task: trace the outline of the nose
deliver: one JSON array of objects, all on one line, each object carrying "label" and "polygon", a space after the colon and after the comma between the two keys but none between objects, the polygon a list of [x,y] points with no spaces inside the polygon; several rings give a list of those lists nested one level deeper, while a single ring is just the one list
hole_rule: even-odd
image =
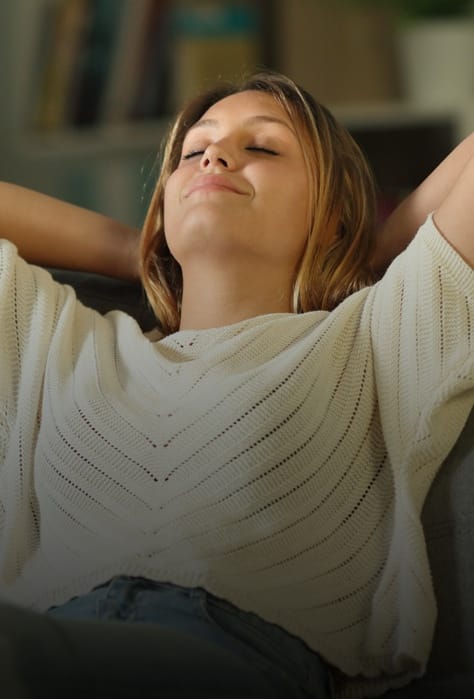
[{"label": "nose", "polygon": [[202,156],[201,167],[204,169],[214,166],[219,166],[230,170],[234,165],[233,159],[229,152],[218,143],[212,143],[207,146]]}]

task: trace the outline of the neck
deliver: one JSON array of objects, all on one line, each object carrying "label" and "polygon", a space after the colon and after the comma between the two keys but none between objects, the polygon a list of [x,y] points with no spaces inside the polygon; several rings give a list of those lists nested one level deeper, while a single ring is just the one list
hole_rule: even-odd
[{"label": "neck", "polygon": [[290,285],[282,285],[280,275],[258,274],[247,270],[243,273],[235,272],[230,274],[228,268],[221,270],[200,269],[194,272],[182,273],[184,278],[180,330],[197,330],[226,326],[249,318],[272,313],[290,313],[292,308]]}]

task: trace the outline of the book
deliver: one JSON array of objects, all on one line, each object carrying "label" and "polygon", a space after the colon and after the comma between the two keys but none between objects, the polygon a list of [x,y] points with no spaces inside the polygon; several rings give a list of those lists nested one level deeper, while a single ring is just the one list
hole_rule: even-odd
[{"label": "book", "polygon": [[56,0],[17,0],[15,3],[0,2],[0,89],[2,97],[2,109],[0,113],[0,127],[9,131],[17,131],[24,128],[30,128],[33,124],[40,96],[40,88],[48,46],[50,24],[47,20],[53,13]]},{"label": "book", "polygon": [[88,0],[60,0],[45,4],[39,31],[39,59],[42,64],[36,78],[38,86],[36,106],[33,110],[33,123],[41,129],[50,130],[66,125],[69,105],[72,92],[78,54],[87,22]]},{"label": "book", "polygon": [[100,117],[104,92],[111,66],[121,18],[124,7],[124,0],[88,0],[86,23],[75,64],[74,89],[69,106],[69,116],[72,126],[90,126],[96,124]]},{"label": "book", "polygon": [[117,28],[117,36],[109,68],[109,74],[104,87],[104,92],[99,116],[99,120],[104,123],[120,123],[128,120],[136,94],[137,86],[140,80],[142,52],[142,47],[147,31],[147,23],[155,0],[125,0],[119,24]]},{"label": "book", "polygon": [[168,98],[171,48],[170,43],[170,0],[154,0],[150,3],[146,21],[146,28],[142,38],[136,77],[129,113],[130,119],[153,119],[164,115],[168,110]]},{"label": "book", "polygon": [[260,60],[260,9],[258,4],[233,0],[218,2],[210,0],[183,0],[174,5],[172,16],[172,51],[170,109],[174,111],[201,90],[210,87],[217,82],[238,79],[244,74],[255,70]]}]

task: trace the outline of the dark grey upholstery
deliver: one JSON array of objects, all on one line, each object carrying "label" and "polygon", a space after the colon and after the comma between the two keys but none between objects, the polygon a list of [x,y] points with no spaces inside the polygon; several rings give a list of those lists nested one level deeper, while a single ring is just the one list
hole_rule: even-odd
[{"label": "dark grey upholstery", "polygon": [[[439,609],[434,641],[427,673],[425,677],[400,690],[388,692],[385,696],[389,699],[474,699],[474,409],[459,439],[437,476],[427,498],[423,512],[423,520],[436,595]],[[82,302],[104,312],[117,308],[133,315],[144,329],[152,328],[156,322],[139,285],[92,275],[54,270],[53,274],[60,282],[72,284]]]},{"label": "dark grey upholstery", "polygon": [[140,283],[129,282],[94,274],[55,269],[50,269],[52,276],[61,283],[71,285],[75,290],[78,298],[86,305],[96,309],[101,313],[105,313],[110,310],[122,310],[135,318],[143,330],[148,330],[156,326],[156,318],[147,302],[145,294]]},{"label": "dark grey upholstery", "polygon": [[438,604],[438,616],[431,656],[425,677],[401,690],[391,692],[386,695],[388,699],[472,699],[474,695],[474,413],[473,409],[459,439],[438,474],[428,494],[423,511],[423,521],[436,596]]}]

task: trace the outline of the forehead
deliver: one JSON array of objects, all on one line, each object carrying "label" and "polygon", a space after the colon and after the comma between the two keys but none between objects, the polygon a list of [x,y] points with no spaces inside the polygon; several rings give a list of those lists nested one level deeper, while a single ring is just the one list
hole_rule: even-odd
[{"label": "forehead", "polygon": [[291,127],[292,125],[288,114],[284,108],[273,96],[268,93],[262,92],[255,90],[250,90],[228,96],[218,101],[208,109],[197,123],[198,126],[202,121],[213,120],[219,122],[227,120],[232,121],[243,121],[251,119],[255,117],[267,117],[272,120],[280,121]]}]

